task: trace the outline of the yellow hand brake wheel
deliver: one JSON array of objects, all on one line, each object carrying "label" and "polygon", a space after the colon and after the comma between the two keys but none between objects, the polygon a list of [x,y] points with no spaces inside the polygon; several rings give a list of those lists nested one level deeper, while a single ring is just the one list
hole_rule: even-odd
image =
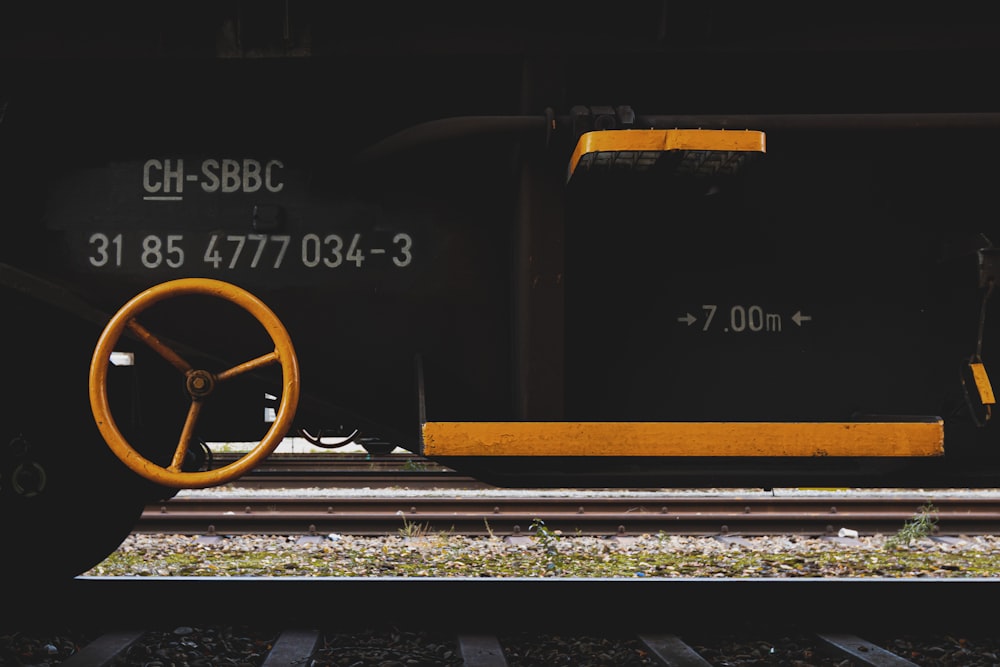
[{"label": "yellow hand brake wheel", "polygon": [[[275,314],[255,296],[233,284],[211,279],[187,278],[162,283],[146,290],[129,300],[111,319],[100,336],[92,358],[89,377],[89,392],[92,411],[100,432],[115,455],[129,468],[146,479],[173,488],[202,488],[222,484],[237,478],[254,467],[274,451],[291,426],[298,403],[300,379],[297,358],[287,331]],[[107,377],[111,353],[126,329],[132,333],[184,375],[186,389],[191,402],[171,464],[165,468],[144,458],[126,440],[118,428],[111,413],[107,390]],[[135,317],[154,304],[168,298],[188,294],[202,294],[227,300],[241,307],[262,324],[274,345],[273,351],[219,373],[194,368],[181,355],[142,326]],[[274,422],[256,446],[236,461],[214,470],[184,473],[181,468],[192,439],[200,410],[215,386],[243,374],[276,363],[280,364],[282,373],[282,392]]]}]

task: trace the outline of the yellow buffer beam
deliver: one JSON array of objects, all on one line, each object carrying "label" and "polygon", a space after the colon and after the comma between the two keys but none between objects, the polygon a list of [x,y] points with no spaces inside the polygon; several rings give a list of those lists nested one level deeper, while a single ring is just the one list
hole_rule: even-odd
[{"label": "yellow buffer beam", "polygon": [[930,457],[944,455],[943,420],[921,422],[832,422],[810,423],[762,422],[428,422],[423,425],[424,456],[563,456],[742,457]]}]

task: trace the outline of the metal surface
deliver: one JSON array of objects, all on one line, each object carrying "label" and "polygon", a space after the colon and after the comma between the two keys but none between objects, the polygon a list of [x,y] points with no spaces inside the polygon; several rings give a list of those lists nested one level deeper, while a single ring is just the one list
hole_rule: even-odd
[{"label": "metal surface", "polygon": [[[318,488],[328,489],[339,488],[453,489],[485,489],[493,487],[481,481],[428,460],[405,453],[381,454],[327,452],[315,454],[301,453],[286,453],[280,451],[272,454],[252,470],[229,484],[231,488],[275,489]],[[235,453],[216,452],[211,455],[210,466],[221,467],[239,458]]]},{"label": "metal surface", "polygon": [[944,455],[943,421],[929,419],[924,421],[813,423],[734,423],[640,422],[523,422],[459,423],[428,422],[422,425],[424,455],[431,457],[508,457],[527,456],[550,457],[654,457],[939,457]]},{"label": "metal surface", "polygon": [[661,494],[641,494],[634,497],[576,497],[524,496],[517,498],[456,494],[445,497],[416,494],[380,497],[330,494],[316,497],[233,496],[222,494],[205,497],[179,496],[166,503],[148,505],[134,529],[142,533],[327,535],[333,533],[368,535],[406,534],[416,528],[421,534],[450,533],[473,535],[529,536],[536,520],[566,535],[631,536],[646,534],[706,535],[710,536],[795,534],[836,538],[842,527],[864,534],[894,534],[920,514],[932,521],[935,536],[994,534],[1000,521],[1000,499],[905,496],[890,498],[839,497],[773,497],[766,494],[720,497]]},{"label": "metal surface", "polygon": [[698,173],[703,176],[734,171],[747,155],[757,155],[765,152],[765,136],[763,132],[747,130],[737,131],[691,129],[660,130],[631,129],[589,132],[581,136],[569,160],[568,180],[578,168],[597,169],[630,168],[639,170],[652,168],[663,154],[674,152],[680,157],[675,168],[682,173]]}]

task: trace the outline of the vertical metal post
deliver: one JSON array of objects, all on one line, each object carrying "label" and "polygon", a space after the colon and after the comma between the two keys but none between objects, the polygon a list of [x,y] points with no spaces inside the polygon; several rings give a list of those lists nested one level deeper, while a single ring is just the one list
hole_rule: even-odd
[{"label": "vertical metal post", "polygon": [[[533,137],[521,143],[517,158],[520,169],[520,186],[514,242],[512,302],[514,341],[514,397],[515,415],[522,420],[562,420],[564,413],[564,213],[563,194],[565,165],[546,152],[544,143]],[[547,106],[562,102],[553,98],[553,90],[558,90],[559,72],[558,61],[525,60],[521,112],[536,114]]]}]

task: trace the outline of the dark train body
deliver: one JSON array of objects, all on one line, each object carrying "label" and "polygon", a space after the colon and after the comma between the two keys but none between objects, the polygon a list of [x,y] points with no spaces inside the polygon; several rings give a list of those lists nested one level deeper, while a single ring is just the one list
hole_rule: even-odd
[{"label": "dark train body", "polygon": [[[297,357],[299,397],[289,434],[363,435],[366,442],[397,445],[503,486],[801,486],[994,487],[1000,479],[1000,441],[989,392],[1000,344],[997,273],[1000,112],[988,87],[1000,54],[990,23],[941,20],[805,23],[794,28],[744,10],[717,14],[654,3],[613,14],[568,3],[506,5],[487,17],[459,6],[366,9],[293,2],[5,9],[0,68],[0,288],[7,370],[0,394],[0,494],[4,531],[34,545],[4,557],[26,570],[70,531],[90,544],[67,556],[67,572],[90,567],[125,536],[145,502],[175,494],[176,486],[142,478],[112,454],[94,421],[92,355],[108,320],[137,293],[183,277],[235,284],[268,305],[286,328]],[[145,458],[167,468],[192,401],[175,372],[149,345],[126,335],[113,348],[135,356],[101,377],[120,434]],[[241,310],[202,294],[161,301],[136,317],[195,366],[215,373],[268,352],[271,342]],[[205,404],[191,442],[257,441],[270,426],[264,415],[284,394],[279,367],[249,371]],[[730,150],[725,137],[678,150],[634,148],[628,130],[713,130],[760,135],[760,150]],[[593,131],[620,141],[573,156]],[[197,470],[204,462],[192,445],[182,469]]]}]

